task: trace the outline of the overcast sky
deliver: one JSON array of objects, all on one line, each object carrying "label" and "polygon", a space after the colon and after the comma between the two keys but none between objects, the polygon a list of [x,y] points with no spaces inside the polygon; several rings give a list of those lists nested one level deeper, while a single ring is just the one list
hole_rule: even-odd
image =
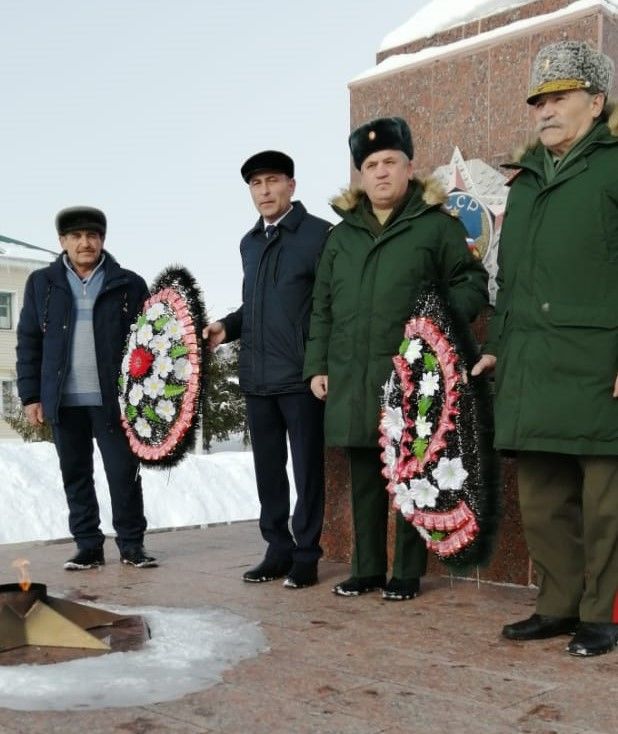
[{"label": "overcast sky", "polygon": [[327,202],[348,180],[349,80],[375,63],[375,54],[384,36],[409,19],[426,0],[314,0],[307,2],[284,0],[0,0],[1,61],[0,66],[0,234],[54,250],[58,248],[52,218],[61,207],[77,204],[99,205],[108,215],[107,247],[124,265],[140,272],[149,282],[167,265],[177,261],[188,267],[201,284],[211,319],[239,305],[241,270],[237,243],[257,218],[238,168],[247,157],[262,149],[275,148],[288,152],[296,161],[297,195],[310,211],[335,221]]}]

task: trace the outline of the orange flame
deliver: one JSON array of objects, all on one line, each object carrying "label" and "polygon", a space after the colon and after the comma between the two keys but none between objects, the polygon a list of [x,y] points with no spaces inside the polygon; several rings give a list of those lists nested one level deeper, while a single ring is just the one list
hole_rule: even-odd
[{"label": "orange flame", "polygon": [[27,567],[31,564],[27,559],[19,558],[13,561],[12,566],[18,570],[19,578],[18,582],[20,587],[24,592],[29,590],[32,582],[31,581],[30,575]]}]

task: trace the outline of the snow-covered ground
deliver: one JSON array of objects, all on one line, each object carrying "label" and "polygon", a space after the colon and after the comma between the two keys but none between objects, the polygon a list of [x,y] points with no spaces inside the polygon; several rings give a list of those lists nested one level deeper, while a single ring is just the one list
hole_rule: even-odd
[{"label": "snow-covered ground", "polygon": [[[240,441],[232,441],[219,444],[211,454],[190,454],[176,468],[163,470],[142,468],[142,476],[145,510],[149,528],[168,528],[257,519],[259,510],[251,450],[245,450]],[[69,536],[66,503],[55,449],[51,443],[28,443],[0,440],[0,543],[8,543],[65,538]],[[112,533],[110,499],[99,450],[95,454],[95,483],[101,511],[101,526],[104,533]],[[291,502],[295,501],[293,479],[290,474]]]}]

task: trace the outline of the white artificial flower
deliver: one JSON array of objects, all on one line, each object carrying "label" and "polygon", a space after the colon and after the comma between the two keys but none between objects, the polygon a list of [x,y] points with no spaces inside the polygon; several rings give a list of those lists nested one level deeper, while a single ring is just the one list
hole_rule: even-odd
[{"label": "white artificial flower", "polygon": [[126,374],[128,371],[129,367],[130,355],[132,350],[126,352],[122,360],[121,366],[121,370],[122,374]]},{"label": "white artificial flower", "polygon": [[146,312],[146,316],[149,321],[155,321],[162,316],[165,312],[165,305],[159,302],[152,305]]},{"label": "white artificial flower", "polygon": [[144,418],[140,417],[135,420],[135,430],[138,434],[140,436],[144,438],[150,438],[152,434],[152,430],[150,425]]},{"label": "white artificial flower", "polygon": [[146,346],[152,338],[153,334],[153,329],[150,324],[146,324],[138,329],[137,334],[137,344],[141,345]]},{"label": "white artificial flower", "polygon": [[411,339],[404,355],[407,362],[411,364],[421,357],[422,353],[422,342],[418,339]]},{"label": "white artificial flower", "polygon": [[426,478],[421,479],[414,479],[410,480],[410,489],[412,498],[417,507],[435,507],[439,492],[438,488],[434,487]]},{"label": "white artificial flower", "polygon": [[175,361],[174,366],[174,373],[177,379],[184,381],[188,380],[192,373],[193,369],[191,362],[187,359],[181,358]]},{"label": "white artificial flower", "polygon": [[469,473],[463,467],[462,459],[458,457],[453,460],[443,457],[439,460],[437,467],[432,471],[432,475],[436,481],[440,490],[460,490]]},{"label": "white artificial flower", "polygon": [[125,397],[119,396],[118,401],[119,399],[119,405],[121,413],[122,414],[124,414],[126,410],[126,402],[124,398]]},{"label": "white artificial flower", "polygon": [[392,408],[386,405],[380,424],[382,430],[389,439],[399,441],[401,437],[405,424],[401,408]]},{"label": "white artificial flower", "polygon": [[395,486],[395,494],[393,502],[395,507],[401,510],[402,514],[406,515],[410,515],[414,514],[415,506],[412,493],[409,487],[404,483],[400,483]]},{"label": "white artificial flower", "polygon": [[396,373],[392,372],[389,378],[382,387],[383,395],[383,399],[385,403],[389,395],[394,389],[394,384],[395,374]]},{"label": "white artificial flower", "polygon": [[415,424],[417,434],[419,438],[425,438],[431,435],[432,431],[432,422],[427,420],[425,417],[418,415]]},{"label": "white artificial flower", "polygon": [[164,332],[167,337],[173,340],[179,340],[185,332],[184,326],[176,319],[170,319],[166,324],[164,328]]},{"label": "white artificial flower", "polygon": [[162,354],[157,356],[153,364],[153,374],[165,378],[169,375],[173,368],[173,362],[171,358],[166,355]]},{"label": "white artificial flower", "polygon": [[167,353],[171,346],[171,342],[167,336],[163,334],[157,334],[150,339],[149,343],[149,347],[152,351],[156,353],[161,354]]},{"label": "white artificial flower", "polygon": [[386,466],[391,469],[395,466],[397,459],[397,454],[394,446],[389,445],[384,448],[384,461]]},{"label": "white artificial flower", "polygon": [[419,393],[422,395],[432,396],[439,388],[439,374],[436,372],[424,372],[419,385]]},{"label": "white artificial flower", "polygon": [[134,384],[128,394],[129,403],[134,406],[137,406],[143,398],[144,392],[143,388],[141,384]]},{"label": "white artificial flower", "polygon": [[171,400],[159,400],[155,408],[155,412],[162,418],[168,422],[171,422],[176,412],[174,404]]},{"label": "white artificial flower", "polygon": [[164,391],[165,383],[157,377],[151,376],[144,379],[143,383],[144,391],[147,396],[151,398],[155,398],[163,394]]}]

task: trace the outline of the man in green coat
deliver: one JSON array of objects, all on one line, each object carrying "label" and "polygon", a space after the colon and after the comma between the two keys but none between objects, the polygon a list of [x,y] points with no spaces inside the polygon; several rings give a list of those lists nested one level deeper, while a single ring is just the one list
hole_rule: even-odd
[{"label": "man in green coat", "polygon": [[487,301],[487,276],[482,265],[467,250],[464,227],[442,207],[446,197],[435,183],[425,185],[413,177],[413,146],[410,130],[404,119],[395,117],[376,119],[356,129],[349,138],[353,161],[360,172],[363,191],[347,192],[332,204],[343,220],[331,232],[318,267],[304,373],[315,396],[325,401],[325,436],[327,445],[348,447],[351,467],[352,505],[355,535],[351,578],[334,586],[334,593],[352,597],[381,587],[385,599],[400,600],[416,597],[426,564],[426,545],[414,527],[398,512],[395,554],[391,580],[386,584],[387,557],[386,544],[388,496],[381,468],[378,434],[381,389],[393,370],[392,358],[400,346],[405,325],[417,296],[429,286],[437,287],[464,318],[472,320]]},{"label": "man in green coat", "polygon": [[528,100],[540,139],[516,162],[501,235],[497,302],[486,353],[472,370],[473,375],[496,366],[495,447],[517,452],[520,504],[527,545],[536,569],[539,587],[535,613],[528,619],[504,626],[503,636],[519,640],[546,638],[576,632],[567,649],[573,655],[598,655],[615,648],[618,637],[618,235],[618,115],[606,102],[613,78],[613,61],[582,42],[565,41],[542,48],[534,63]]}]

